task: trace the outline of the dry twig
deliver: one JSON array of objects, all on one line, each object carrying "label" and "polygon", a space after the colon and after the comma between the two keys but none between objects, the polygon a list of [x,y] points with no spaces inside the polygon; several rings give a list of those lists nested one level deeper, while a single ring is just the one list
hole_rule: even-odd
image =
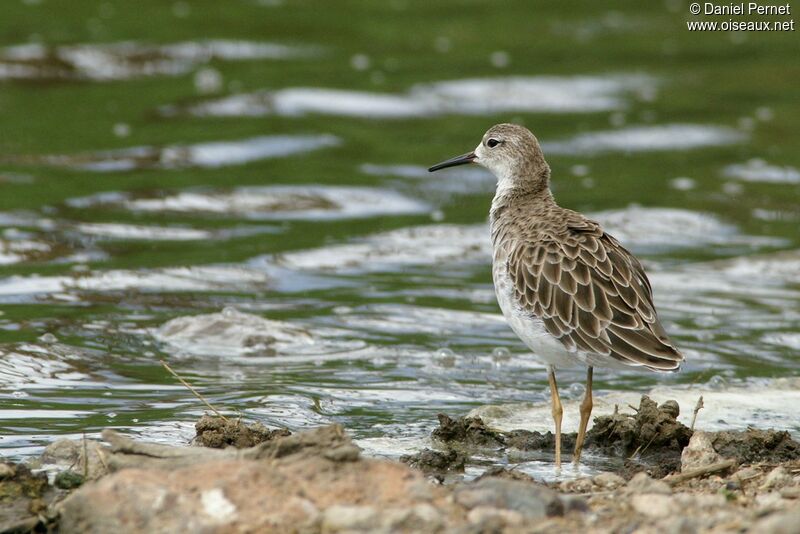
[{"label": "dry twig", "polygon": [[165,369],[176,378],[187,388],[200,400],[211,410],[219,417],[223,420],[227,422],[229,420],[213,406],[192,386],[174,371],[164,360],[160,360],[160,362]]},{"label": "dry twig", "polygon": [[736,465],[736,460],[732,459],[728,459],[723,461],[700,467],[666,477],[662,480],[672,485],[688,480],[709,474],[730,469]]},{"label": "dry twig", "polygon": [[704,406],[703,401],[703,396],[701,395],[698,400],[693,412],[693,416],[690,428],[693,432],[698,413]]}]

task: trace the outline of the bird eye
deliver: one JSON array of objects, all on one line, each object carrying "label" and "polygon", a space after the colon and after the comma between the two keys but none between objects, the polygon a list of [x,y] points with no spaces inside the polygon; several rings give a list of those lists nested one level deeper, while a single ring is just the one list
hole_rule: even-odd
[{"label": "bird eye", "polygon": [[496,146],[501,143],[498,140],[494,139],[489,139],[486,144],[487,144],[488,147],[492,148],[496,147]]}]

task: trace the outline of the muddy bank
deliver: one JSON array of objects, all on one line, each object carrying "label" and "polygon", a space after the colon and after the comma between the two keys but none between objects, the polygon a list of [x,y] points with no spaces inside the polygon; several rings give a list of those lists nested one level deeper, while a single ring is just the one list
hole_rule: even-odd
[{"label": "muddy bank", "polygon": [[[552,452],[553,435],[521,430],[501,432],[488,427],[480,418],[452,418],[443,415],[433,435],[435,447],[404,458],[402,462],[365,458],[342,427],[336,425],[298,433],[205,416],[196,424],[195,446],[171,446],[136,441],[110,430],[103,433],[104,442],[60,440],[46,449],[42,461],[62,467],[55,481],[21,466],[0,463],[0,532],[23,532],[58,528],[60,532],[342,532],[548,532],[556,531],[625,532],[792,532],[800,520],[800,445],[785,432],[750,429],[742,432],[695,432],[676,421],[678,405],[670,401],[659,406],[644,396],[636,409],[596,418],[587,442],[587,451],[618,456],[620,469],[574,480],[544,483],[511,468],[489,467],[474,480],[463,481],[464,464],[489,452],[518,449]],[[565,451],[575,442],[573,435],[565,437]]]},{"label": "muddy bank", "polygon": [[[681,458],[695,432],[677,420],[681,409],[675,401],[667,401],[659,405],[647,396],[642,396],[639,406],[594,418],[593,426],[587,432],[584,452],[618,460],[615,473],[628,480],[641,471],[657,479],[680,472],[687,462]],[[502,450],[537,451],[551,456],[555,447],[554,433],[523,430],[501,431],[490,428],[478,417],[463,417],[454,419],[444,414],[439,414],[439,425],[432,433],[433,440],[439,446],[438,450],[426,450],[415,455],[403,457],[403,461],[430,474],[439,474],[450,471],[469,460],[470,455]],[[745,431],[725,431],[709,433],[714,460],[731,459],[738,464],[766,463],[773,464],[800,459],[800,445],[785,431],[749,429]],[[576,438],[576,433],[562,434],[562,449],[566,463],[570,461]]]}]

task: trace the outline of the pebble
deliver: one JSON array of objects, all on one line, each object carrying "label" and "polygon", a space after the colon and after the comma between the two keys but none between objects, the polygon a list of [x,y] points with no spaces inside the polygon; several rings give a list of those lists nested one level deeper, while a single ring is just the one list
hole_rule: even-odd
[{"label": "pebble", "polygon": [[778,466],[771,471],[765,478],[759,489],[764,490],[776,488],[780,488],[793,482],[792,478],[783,466]]},{"label": "pebble", "polygon": [[707,432],[699,431],[695,431],[690,440],[688,445],[684,448],[681,454],[681,471],[684,471],[712,464],[721,461],[722,457],[715,451],[710,437]]},{"label": "pebble", "polygon": [[42,463],[47,464],[73,464],[79,459],[80,451],[77,442],[69,439],[59,439],[46,447],[41,456]]},{"label": "pebble", "polygon": [[649,494],[640,494],[634,495],[631,499],[631,504],[634,510],[640,514],[655,518],[663,518],[668,517],[678,511],[678,506],[671,496],[662,494]]},{"label": "pebble", "polygon": [[669,484],[661,480],[654,480],[645,473],[641,472],[635,475],[627,484],[627,488],[631,493],[646,494],[654,494],[669,495],[672,493],[672,489]]},{"label": "pebble", "polygon": [[322,531],[351,530],[364,530],[377,527],[376,522],[377,522],[378,514],[375,509],[369,506],[333,505],[324,511],[322,521]]},{"label": "pebble", "polygon": [[602,488],[609,489],[615,489],[621,486],[625,485],[625,480],[620,476],[614,473],[605,472],[597,475],[593,478],[594,483]]},{"label": "pebble", "polygon": [[570,490],[574,492],[583,493],[587,493],[591,491],[593,487],[593,483],[592,479],[587,477],[588,478],[583,478],[577,479],[571,482],[570,486]]},{"label": "pebble", "polygon": [[800,510],[796,509],[786,512],[774,514],[762,519],[753,525],[752,532],[767,534],[797,534],[800,524]]},{"label": "pebble", "polygon": [[496,508],[516,511],[529,518],[538,518],[556,515],[564,515],[564,505],[556,492],[547,488],[520,481],[496,478],[487,478],[472,484],[461,486],[455,490],[455,500],[464,507],[471,509],[482,507]]},{"label": "pebble", "polygon": [[489,523],[493,524],[499,522],[506,526],[514,526],[519,525],[523,522],[524,518],[522,514],[516,511],[510,510],[506,510],[490,507],[480,506],[471,510],[467,516],[468,521],[473,524],[480,524]]},{"label": "pebble", "polygon": [[389,532],[404,531],[410,531],[423,533],[440,531],[443,525],[443,520],[441,515],[437,509],[429,504],[416,505],[411,508],[394,508],[388,509],[382,512],[381,531]]},{"label": "pebble", "polygon": [[734,480],[737,480],[741,482],[746,482],[746,481],[757,477],[761,475],[761,470],[755,467],[749,466],[738,470],[731,478]]}]

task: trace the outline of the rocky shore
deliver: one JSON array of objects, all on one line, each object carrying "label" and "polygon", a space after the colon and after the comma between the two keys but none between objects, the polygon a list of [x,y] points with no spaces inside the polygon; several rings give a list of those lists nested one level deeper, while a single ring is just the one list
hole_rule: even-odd
[{"label": "rocky shore", "polygon": [[[523,430],[500,432],[487,427],[480,418],[452,418],[442,414],[432,438],[437,447],[394,461],[364,457],[341,426],[329,426],[297,433],[207,415],[197,422],[194,446],[171,446],[141,442],[106,429],[102,441],[56,441],[31,465],[0,463],[0,532],[300,532],[307,533],[360,532],[634,532],[645,533],[736,532],[787,533],[800,531],[800,444],[784,431],[756,430],[713,432],[693,431],[677,421],[679,406],[672,400],[659,406],[645,396],[631,412],[597,417],[587,439],[586,453],[612,456],[618,468],[586,478],[544,483],[511,468],[492,467],[472,481],[461,476],[466,462],[491,450],[546,451],[552,449],[553,435]],[[44,466],[59,466],[56,477],[38,471]],[[575,435],[565,435],[564,446],[567,451]]]}]

